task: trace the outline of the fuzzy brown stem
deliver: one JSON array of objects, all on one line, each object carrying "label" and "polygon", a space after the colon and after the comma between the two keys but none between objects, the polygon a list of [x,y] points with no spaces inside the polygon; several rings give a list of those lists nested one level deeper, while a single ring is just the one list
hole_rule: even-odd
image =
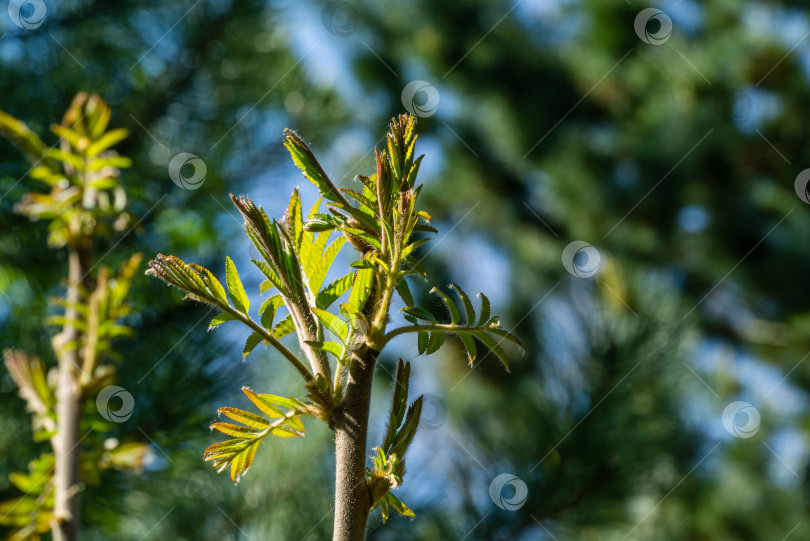
[{"label": "fuzzy brown stem", "polygon": [[[58,429],[54,450],[56,458],[54,475],[55,483],[54,522],[52,532],[54,541],[76,541],[79,536],[80,437],[79,428],[82,394],[80,384],[80,378],[82,362],[80,348],[74,347],[68,351],[63,351],[59,354],[58,365],[57,406]],[[79,338],[79,331],[73,322],[77,319],[76,304],[82,300],[78,285],[88,286],[89,251],[72,245],[69,249],[69,266],[67,299],[68,303],[65,312],[66,323],[60,335],[54,339],[59,341],[57,351],[62,350],[65,345]]]},{"label": "fuzzy brown stem", "polygon": [[370,493],[365,479],[366,449],[371,391],[374,367],[379,353],[364,345],[353,357],[347,378],[344,398],[340,405],[333,413],[330,424],[336,435],[336,481],[333,541],[361,541],[365,539],[366,524],[372,503]]}]

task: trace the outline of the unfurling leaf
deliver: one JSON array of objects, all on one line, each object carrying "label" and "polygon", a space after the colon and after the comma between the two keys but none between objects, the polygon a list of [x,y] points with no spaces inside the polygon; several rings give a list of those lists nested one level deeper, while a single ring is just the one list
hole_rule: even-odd
[{"label": "unfurling leaf", "polygon": [[294,162],[302,172],[306,178],[312,182],[318,189],[323,197],[335,202],[344,201],[338,190],[323,170],[312,152],[306,144],[296,133],[289,129],[285,129],[284,134],[285,138],[284,145],[289,151]]},{"label": "unfurling leaf", "polygon": [[218,306],[227,306],[227,300],[225,291],[221,284],[210,271],[196,264],[187,264],[177,257],[158,254],[155,259],[149,262],[150,269],[146,270],[147,275],[155,276],[174,286],[187,292],[190,298]]},{"label": "unfurling leaf", "polygon": [[390,492],[388,492],[385,497],[387,501],[388,505],[400,514],[404,516],[411,517],[415,517],[415,513],[397,498]]}]

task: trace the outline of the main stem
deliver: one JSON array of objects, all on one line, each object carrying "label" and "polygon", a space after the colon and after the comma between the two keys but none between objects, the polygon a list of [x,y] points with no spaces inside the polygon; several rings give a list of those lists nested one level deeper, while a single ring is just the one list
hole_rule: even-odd
[{"label": "main stem", "polygon": [[55,480],[54,523],[52,533],[54,541],[77,541],[79,536],[79,497],[80,475],[79,423],[81,415],[81,389],[79,381],[82,363],[80,347],[73,347],[68,351],[64,351],[65,346],[78,339],[80,333],[75,324],[77,313],[75,306],[82,300],[78,285],[86,285],[89,265],[89,252],[81,246],[69,246],[69,259],[68,290],[66,298],[68,303],[65,312],[66,323],[59,338],[61,351],[58,362],[57,413],[57,436],[55,440]]},{"label": "main stem", "polygon": [[372,504],[371,497],[365,478],[366,449],[371,390],[374,366],[380,353],[364,345],[352,359],[348,373],[344,397],[339,407],[333,412],[332,427],[336,435],[336,479],[333,541],[364,541],[366,525]]},{"label": "main stem", "polygon": [[[353,354],[348,371],[345,394],[340,406],[333,412],[331,426],[336,434],[336,490],[333,541],[364,541],[366,525],[373,501],[365,477],[366,449],[371,391],[374,369],[382,348],[377,345],[380,338],[384,336],[391,300],[396,283],[394,276],[388,275],[382,288],[380,302],[376,302],[377,294],[373,293],[368,299],[366,316],[372,316],[371,347],[367,343]],[[399,262],[397,253],[392,268],[398,268]]]}]

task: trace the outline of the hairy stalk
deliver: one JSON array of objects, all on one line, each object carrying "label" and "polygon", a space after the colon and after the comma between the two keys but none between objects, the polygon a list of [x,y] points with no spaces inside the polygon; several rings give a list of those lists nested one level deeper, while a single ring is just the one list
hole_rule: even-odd
[{"label": "hairy stalk", "polygon": [[370,314],[374,317],[371,333],[372,346],[364,346],[353,356],[349,365],[344,397],[340,406],[334,411],[331,425],[336,435],[336,487],[333,541],[364,541],[367,518],[374,503],[365,476],[367,453],[366,449],[371,391],[374,370],[380,349],[375,349],[374,337],[384,335],[391,301],[395,287],[395,279],[389,274],[386,278],[380,302],[369,299]]},{"label": "hairy stalk", "polygon": [[80,446],[79,425],[81,414],[82,393],[80,383],[81,367],[84,363],[81,357],[81,349],[74,347],[64,351],[66,345],[80,339],[80,332],[75,324],[77,317],[76,307],[81,300],[80,286],[88,287],[90,249],[80,244],[68,248],[69,262],[67,304],[65,314],[66,322],[60,334],[57,338],[62,347],[56,347],[57,351],[63,350],[58,360],[57,411],[57,436],[54,441],[55,465],[55,492],[54,523],[52,531],[54,541],[74,541],[78,539],[79,525]]},{"label": "hairy stalk", "polygon": [[365,537],[365,530],[372,503],[365,477],[367,435],[372,381],[374,369],[379,353],[364,346],[353,358],[349,368],[344,398],[340,406],[334,412],[330,423],[335,432],[336,480],[335,507],[333,541],[363,541]]}]

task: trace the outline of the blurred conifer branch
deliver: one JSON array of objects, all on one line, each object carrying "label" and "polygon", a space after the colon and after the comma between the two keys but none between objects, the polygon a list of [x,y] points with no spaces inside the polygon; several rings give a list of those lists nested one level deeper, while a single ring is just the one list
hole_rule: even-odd
[{"label": "blurred conifer branch", "polygon": [[30,177],[42,182],[50,191],[27,193],[14,209],[34,220],[48,220],[48,243],[52,249],[68,251],[67,295],[51,303],[64,309],[61,314],[50,317],[47,322],[60,329],[51,342],[58,364],[49,368],[39,359],[10,348],[4,352],[5,364],[32,414],[35,441],[49,440],[51,449],[29,463],[29,473],[11,473],[11,482],[25,494],[0,504],[0,523],[13,527],[10,539],[39,539],[40,534],[52,529],[54,541],[78,540],[79,498],[80,483],[99,483],[99,472],[112,467],[130,471],[141,471],[148,454],[148,445],[136,442],[120,444],[116,439],[103,440],[103,432],[112,425],[81,414],[93,404],[96,393],[113,382],[114,365],[107,361],[117,359],[113,341],[132,332],[121,320],[133,312],[126,299],[142,256],[135,254],[116,271],[103,267],[92,273],[101,261],[94,262],[94,244],[125,228],[130,216],[125,212],[126,194],[120,180],[120,170],[132,164],[110,148],[128,135],[125,129],[107,129],[112,110],[99,96],[80,93],[74,98],[61,123],[52,125],[50,130],[60,139],[51,148],[22,122],[0,111],[0,134],[17,146],[31,164]]}]

